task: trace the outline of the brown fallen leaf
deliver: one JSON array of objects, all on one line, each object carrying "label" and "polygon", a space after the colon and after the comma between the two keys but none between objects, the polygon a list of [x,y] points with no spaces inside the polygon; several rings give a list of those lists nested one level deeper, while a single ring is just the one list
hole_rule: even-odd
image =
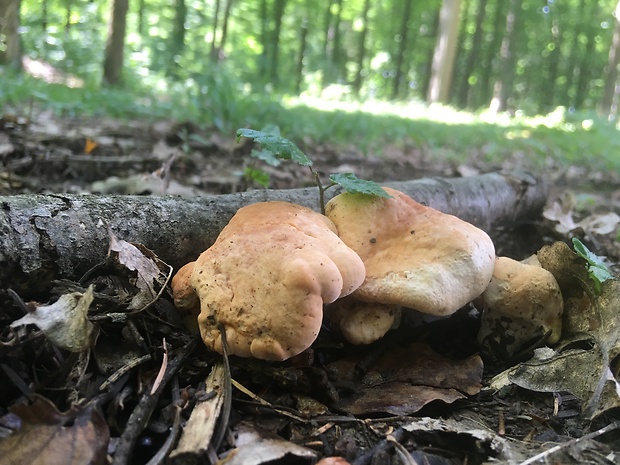
[{"label": "brown fallen leaf", "polygon": [[12,328],[32,324],[38,327],[48,339],[59,347],[74,352],[80,352],[89,348],[94,325],[88,319],[87,314],[93,299],[93,289],[91,285],[84,293],[76,292],[63,295],[54,303],[50,305],[38,305],[35,310],[10,324]]},{"label": "brown fallen leaf", "polygon": [[105,464],[108,444],[110,438],[108,426],[103,416],[95,406],[89,406],[64,413],[59,412],[51,401],[37,395],[32,405],[17,405],[10,410],[21,419],[21,428],[10,436],[0,441],[0,465],[81,465],[85,464],[100,465]]},{"label": "brown fallen leaf", "polygon": [[354,371],[357,361],[353,359],[344,359],[331,365],[330,371],[341,377],[339,381],[356,382],[359,386],[352,398],[345,398],[338,404],[339,408],[356,415],[368,413],[390,413],[396,415],[406,415],[416,412],[431,401],[441,400],[447,403],[478,393],[481,388],[483,365],[479,356],[475,355],[460,361],[450,360],[438,354],[425,344],[414,343],[387,352],[371,365],[361,383],[355,379]]},{"label": "brown fallen leaf", "polygon": [[290,463],[301,464],[306,464],[314,463],[316,459],[316,453],[312,450],[282,439],[267,432],[259,429],[245,422],[242,422],[235,427],[233,432],[235,439],[235,448],[229,451],[225,458],[216,463],[223,465],[258,465],[272,463],[288,458]]},{"label": "brown fallen leaf", "polygon": [[141,311],[154,302],[165,287],[171,275],[172,271],[171,267],[160,260],[153,252],[139,244],[135,244],[119,239],[110,231],[110,255],[122,266],[135,273],[133,283],[139,291],[133,297],[127,309],[135,311]]}]

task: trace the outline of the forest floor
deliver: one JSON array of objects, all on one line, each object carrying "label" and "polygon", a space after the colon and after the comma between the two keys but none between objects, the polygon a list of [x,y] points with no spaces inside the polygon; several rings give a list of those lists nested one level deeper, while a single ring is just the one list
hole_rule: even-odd
[{"label": "forest floor", "polygon": [[[480,318],[468,308],[451,318],[408,328],[410,321],[369,347],[350,346],[326,328],[306,357],[278,364],[230,358],[232,407],[228,416],[225,395],[215,395],[209,384],[227,383],[225,378],[204,380],[221,359],[191,342],[192,336],[171,324],[162,329],[162,316],[152,309],[121,326],[101,317],[101,331],[91,359],[65,353],[33,333],[16,343],[7,327],[0,341],[0,437],[4,437],[17,423],[9,408],[37,394],[52,401],[18,416],[41,434],[68,440],[59,431],[72,430],[71,446],[78,450],[104,449],[118,463],[162,463],[194,406],[209,404],[214,418],[222,407],[229,421],[202,425],[199,433],[220,447],[205,453],[211,458],[237,446],[225,463],[313,463],[320,457],[341,456],[353,464],[378,463],[439,464],[611,464],[620,462],[620,402],[609,401],[592,416],[583,412],[586,401],[566,387],[541,392],[508,382],[495,390],[485,387],[494,376],[530,358],[531,349],[506,359],[497,353],[482,353],[476,339]],[[313,186],[314,178],[301,167],[285,163],[277,167],[264,165],[250,155],[252,144],[186,123],[126,121],[102,119],[75,120],[42,113],[31,121],[3,117],[0,122],[0,195],[39,193],[160,194],[191,196],[237,192],[259,187],[245,174],[250,167],[269,175],[271,189]],[[462,161],[444,161],[418,147],[386,146],[377,157],[364,156],[354,145],[338,146],[305,140],[299,147],[313,160],[318,173],[351,172],[377,182],[407,180],[430,176],[457,177],[496,171],[535,170],[534,175],[550,184],[546,211],[523,228],[503,234],[497,252],[520,260],[536,252],[539,246],[577,236],[617,274],[620,261],[620,173],[594,172],[584,166],[535,168],[517,153],[494,166],[486,166],[475,153],[464,155]],[[171,353],[165,378],[174,388],[160,391],[147,416],[151,419],[143,432],[129,416],[148,404],[145,387],[152,383],[162,362],[161,334],[165,335]],[[34,439],[27,448],[12,450],[14,462],[0,456],[0,463],[41,463],[60,452],[47,449],[42,439]],[[409,349],[423,353],[435,370],[434,376],[457,379],[452,384],[430,379],[412,360]],[[0,319],[3,329],[22,314],[17,302],[6,306]],[[177,455],[176,463],[203,463],[188,453]],[[617,345],[613,346],[610,374],[618,375]],[[158,309],[171,307],[170,298],[164,295]],[[527,459],[547,450],[547,454],[534,463]],[[100,389],[102,380],[110,381],[108,394]],[[123,451],[123,441],[131,441],[130,452]],[[571,349],[582,348],[583,341],[575,342]],[[9,300],[6,288],[1,290],[3,300]],[[86,406],[98,404],[97,414]],[[108,430],[112,440],[108,443],[103,432]],[[469,379],[479,369],[478,381]]]}]

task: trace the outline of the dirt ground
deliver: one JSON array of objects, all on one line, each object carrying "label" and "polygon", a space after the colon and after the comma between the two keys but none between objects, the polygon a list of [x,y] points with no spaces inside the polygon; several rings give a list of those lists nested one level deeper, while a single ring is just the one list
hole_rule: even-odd
[{"label": "dirt ground", "polygon": [[[584,414],[584,400],[569,390],[541,392],[513,383],[487,388],[492,377],[530,358],[534,348],[544,346],[544,340],[507,355],[498,347],[481,347],[477,340],[481,313],[469,305],[448,319],[421,322],[418,315],[403,315],[400,326],[369,347],[346,344],[337,330],[325,324],[313,348],[286,362],[275,363],[230,357],[228,371],[218,355],[208,351],[181,323],[166,292],[146,311],[119,317],[130,289],[128,273],[107,269],[78,283],[58,282],[50,292],[49,301],[94,282],[97,293],[89,316],[99,332],[90,351],[75,354],[57,347],[31,326],[19,333],[8,326],[35,306],[6,289],[0,289],[4,309],[0,313],[0,439],[20,427],[29,447],[0,440],[0,463],[68,463],[62,452],[47,445],[48,438],[92,457],[92,463],[162,463],[173,449],[171,463],[238,463],[312,463],[325,457],[340,457],[352,464],[598,464],[620,463],[620,402],[591,415]],[[0,196],[45,193],[79,193],[195,196],[236,192],[261,187],[244,174],[251,167],[269,175],[271,188],[282,189],[314,185],[310,173],[292,163],[271,167],[251,157],[252,144],[188,124],[61,119],[43,112],[30,121],[4,116],[0,123]],[[520,261],[547,244],[577,236],[617,274],[620,257],[620,180],[617,173],[597,173],[580,166],[561,170],[550,165],[548,172],[532,173],[550,184],[546,211],[518,229],[504,232],[496,248]],[[378,182],[416,179],[427,176],[455,177],[532,168],[517,154],[498,166],[484,166],[473,156],[461,164],[433,161],[422,147],[386,147],[381,157],[366,157],[352,146],[340,147],[306,141],[300,147],[314,162],[318,173],[350,172]],[[184,452],[177,444],[182,429],[200,438],[186,439]],[[206,412],[199,426],[188,419],[193,410]],[[610,376],[618,376],[618,357],[613,349]],[[14,408],[28,400],[33,406]],[[584,345],[581,339],[570,348]]]}]

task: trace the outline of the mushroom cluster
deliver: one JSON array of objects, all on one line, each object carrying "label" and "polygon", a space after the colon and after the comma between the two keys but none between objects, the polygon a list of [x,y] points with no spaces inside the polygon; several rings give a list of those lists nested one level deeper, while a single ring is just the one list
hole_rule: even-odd
[{"label": "mushroom cluster", "polygon": [[[390,198],[351,193],[340,194],[327,203],[325,216],[301,206],[285,202],[263,202],[241,208],[222,231],[213,245],[196,260],[182,267],[172,279],[175,306],[190,315],[196,315],[202,339],[210,349],[222,353],[222,330],[226,335],[228,354],[271,360],[285,360],[306,350],[316,339],[325,315],[351,344],[367,344],[379,339],[399,321],[401,306],[439,317],[448,316],[480,296],[485,306],[480,340],[488,337],[490,329],[505,321],[507,312],[518,312],[513,321],[529,320],[532,326],[550,332],[549,342],[558,341],[561,326],[562,299],[552,275],[541,268],[496,257],[493,243],[486,233],[469,223],[419,203],[397,190],[384,187]],[[522,342],[527,336],[525,329],[516,339]],[[543,316],[540,310],[543,306],[551,309]]]}]

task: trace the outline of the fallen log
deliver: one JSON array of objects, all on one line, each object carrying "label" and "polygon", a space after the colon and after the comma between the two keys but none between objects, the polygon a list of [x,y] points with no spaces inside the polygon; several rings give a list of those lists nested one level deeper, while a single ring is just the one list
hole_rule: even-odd
[{"label": "fallen log", "polygon": [[[176,269],[196,257],[213,243],[219,233],[238,209],[252,203],[277,200],[293,202],[320,211],[317,188],[285,190],[260,190],[234,194],[190,198],[141,196],[108,196],[61,194],[39,195],[35,194],[0,197],[0,289],[12,288],[18,292],[27,294],[47,289],[53,279],[77,279],[104,258],[108,252],[109,230],[122,239],[143,244]],[[466,178],[432,178],[384,184],[404,192],[416,200],[475,224],[493,237],[499,227],[509,228],[536,218],[545,204],[547,189],[542,181],[523,173],[492,173]],[[326,201],[338,192],[333,189],[326,191]]]}]

